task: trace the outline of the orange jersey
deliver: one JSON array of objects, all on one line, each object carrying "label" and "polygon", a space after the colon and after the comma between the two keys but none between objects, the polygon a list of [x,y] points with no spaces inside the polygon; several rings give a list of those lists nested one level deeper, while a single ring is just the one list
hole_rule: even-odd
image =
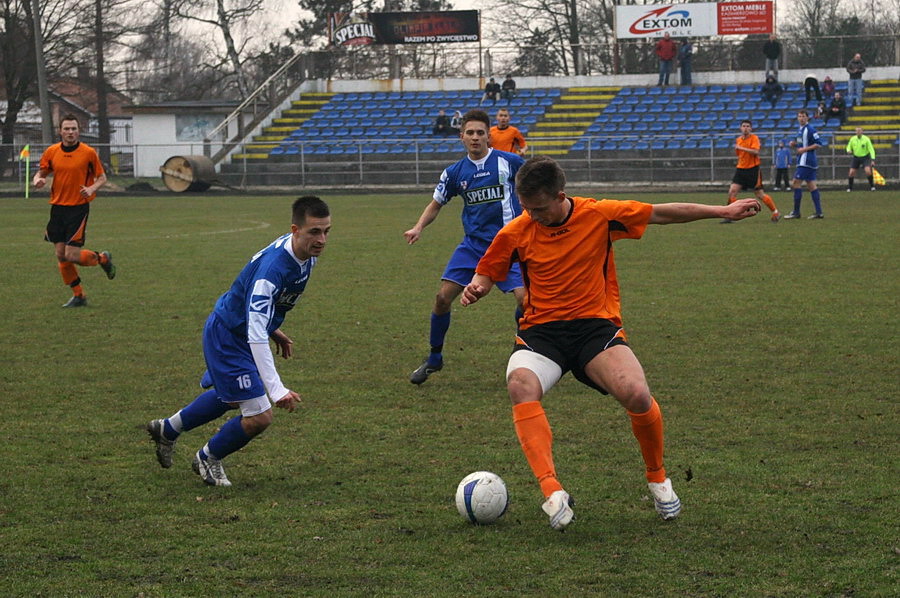
[{"label": "orange jersey", "polygon": [[502,228],[477,266],[476,272],[497,281],[504,279],[512,262],[520,262],[526,291],[523,316],[519,323],[521,329],[548,322],[593,318],[607,318],[621,326],[620,299],[612,246],[613,241],[625,238],[640,238],[648,225],[653,205],[640,202],[574,197],[572,213],[563,225],[552,227],[541,225],[524,213]]},{"label": "orange jersey", "polygon": [[738,146],[756,150],[757,154],[749,153],[736,148],[735,151],[738,157],[737,168],[742,169],[752,168],[760,165],[761,161],[758,152],[761,146],[759,138],[755,134],[751,134],[745,138],[741,135],[735,140]]},{"label": "orange jersey", "polygon": [[518,129],[513,126],[509,126],[504,129],[500,129],[496,126],[492,126],[490,130],[491,147],[503,151],[515,153],[525,149],[527,145],[524,137]]},{"label": "orange jersey", "polygon": [[79,142],[72,152],[63,149],[62,143],[57,143],[49,147],[43,154],[40,161],[40,169],[52,172],[53,176],[49,203],[56,205],[78,205],[90,202],[96,197],[96,193],[86,198],[81,198],[81,191],[82,187],[93,185],[97,178],[105,173],[96,151],[85,143]]}]

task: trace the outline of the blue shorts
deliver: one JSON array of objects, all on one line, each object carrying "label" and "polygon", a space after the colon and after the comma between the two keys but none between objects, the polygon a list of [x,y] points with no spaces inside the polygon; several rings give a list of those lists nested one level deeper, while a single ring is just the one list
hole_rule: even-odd
[{"label": "blue shorts", "polygon": [[794,176],[795,179],[803,180],[808,181],[815,181],[817,174],[817,169],[804,166],[798,166]]},{"label": "blue shorts", "polygon": [[203,387],[214,386],[219,398],[225,402],[237,402],[265,396],[266,392],[247,342],[245,338],[239,338],[222,324],[222,322],[212,313],[207,320],[203,333],[203,350],[207,368],[201,383]]},{"label": "blue shorts", "polygon": [[[464,287],[472,281],[478,263],[483,256],[484,251],[480,250],[464,239],[455,250],[450,259],[441,278],[455,283]],[[515,263],[511,267],[505,280],[496,282],[497,288],[506,293],[523,286],[522,278],[519,264]]]}]

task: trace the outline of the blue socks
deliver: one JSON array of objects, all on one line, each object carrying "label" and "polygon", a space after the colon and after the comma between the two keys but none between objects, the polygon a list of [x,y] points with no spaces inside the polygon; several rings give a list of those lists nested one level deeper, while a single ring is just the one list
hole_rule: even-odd
[{"label": "blue socks", "polygon": [[[817,189],[810,192],[813,203],[814,204],[815,214],[822,214],[820,191]],[[802,194],[802,188],[794,189],[794,194],[793,198],[794,206],[793,212],[796,214],[800,214],[800,210]]]},{"label": "blue socks", "polygon": [[192,402],[170,418],[164,420],[164,437],[175,441],[182,431],[187,431],[219,418],[232,407],[219,399],[215,390],[211,389],[202,393]]},{"label": "blue socks", "polygon": [[822,212],[820,198],[820,193],[818,189],[811,192],[811,197],[814,204],[816,214],[821,214]]},{"label": "blue socks", "polygon": [[252,438],[244,432],[241,422],[242,416],[235,416],[226,422],[220,429],[208,442],[201,454],[201,458],[205,453],[219,459],[223,459],[228,455],[239,450],[247,444]]},{"label": "blue socks", "polygon": [[432,313],[431,315],[430,338],[431,352],[428,358],[429,365],[436,366],[442,364],[442,350],[445,338],[450,325],[451,317],[451,311],[445,314],[439,315]]}]

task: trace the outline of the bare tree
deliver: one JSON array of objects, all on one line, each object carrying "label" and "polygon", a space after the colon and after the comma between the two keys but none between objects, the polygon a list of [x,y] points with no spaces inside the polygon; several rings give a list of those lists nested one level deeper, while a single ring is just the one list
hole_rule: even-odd
[{"label": "bare tree", "polygon": [[172,5],[174,15],[186,20],[211,26],[217,29],[222,36],[225,46],[225,55],[222,59],[229,64],[241,98],[247,97],[251,90],[244,71],[244,51],[250,41],[249,36],[240,44],[235,42],[234,28],[247,24],[252,17],[262,12],[265,0],[180,0]]}]

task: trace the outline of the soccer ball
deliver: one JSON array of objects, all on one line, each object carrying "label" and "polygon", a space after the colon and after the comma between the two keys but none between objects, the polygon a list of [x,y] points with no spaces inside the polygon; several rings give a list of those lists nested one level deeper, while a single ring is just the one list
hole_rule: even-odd
[{"label": "soccer ball", "polygon": [[508,493],[504,482],[498,475],[485,471],[477,471],[468,475],[459,483],[456,493],[456,503],[459,513],[470,522],[476,524],[489,524],[494,522],[506,512],[508,505]]}]

